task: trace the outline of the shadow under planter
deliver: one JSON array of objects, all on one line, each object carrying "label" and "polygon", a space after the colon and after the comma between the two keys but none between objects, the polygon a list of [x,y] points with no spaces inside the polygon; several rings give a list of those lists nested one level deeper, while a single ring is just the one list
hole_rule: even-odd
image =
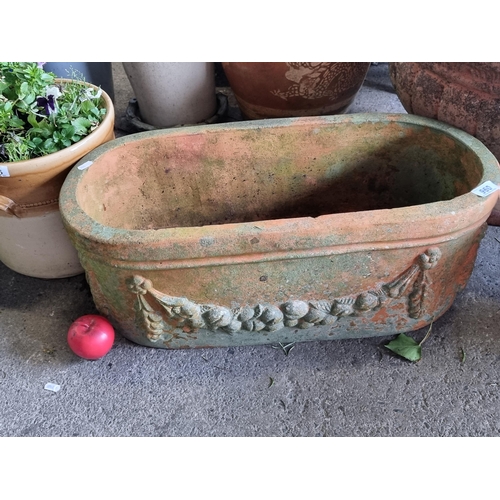
[{"label": "shadow under planter", "polygon": [[92,164],[83,170],[73,167],[61,190],[61,214],[86,272],[96,305],[128,339],[143,345],[165,348],[206,347],[349,338],[393,334],[423,328],[445,312],[469,278],[487,219],[495,202],[492,196],[480,197],[470,191],[487,181],[500,182],[500,172],[495,157],[476,139],[466,133],[436,121],[410,115],[356,114],[339,116],[277,119],[163,130],[127,136],[100,147],[81,160]]}]

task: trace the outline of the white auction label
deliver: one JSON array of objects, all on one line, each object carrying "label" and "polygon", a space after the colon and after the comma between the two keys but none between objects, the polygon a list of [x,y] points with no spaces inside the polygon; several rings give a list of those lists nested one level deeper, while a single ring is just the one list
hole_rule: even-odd
[{"label": "white auction label", "polygon": [[4,166],[0,165],[0,177],[10,177],[10,174],[7,166]]},{"label": "white auction label", "polygon": [[46,385],[45,383],[44,389],[54,392],[58,392],[60,389],[61,388],[60,385],[53,383],[47,383]]},{"label": "white auction label", "polygon": [[93,163],[93,161],[88,161],[82,164],[77,167],[79,170],[83,170],[89,168]]},{"label": "white auction label", "polygon": [[491,181],[487,181],[471,191],[471,192],[481,197],[485,197],[500,189],[499,186],[498,186]]}]

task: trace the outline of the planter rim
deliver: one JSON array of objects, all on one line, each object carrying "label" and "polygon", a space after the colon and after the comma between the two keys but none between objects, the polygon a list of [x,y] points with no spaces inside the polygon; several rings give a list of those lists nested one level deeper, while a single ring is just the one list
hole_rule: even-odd
[{"label": "planter rim", "polygon": [[[114,106],[112,100],[105,91],[101,89],[106,108],[106,113],[102,121],[96,129],[79,141],[66,148],[53,153],[32,159],[15,162],[0,162],[0,166],[7,166],[9,173],[9,177],[23,176],[35,173],[40,173],[52,169],[54,165],[67,161],[68,155],[78,150],[93,148],[89,145],[100,138],[101,135],[106,133],[106,130],[111,121],[114,121]],[[56,78],[55,81],[59,83],[70,82],[72,79],[62,78]],[[88,82],[84,82],[86,86],[97,89],[100,87]]]},{"label": "planter rim", "polygon": [[[495,157],[480,141],[464,131],[435,120],[410,114],[364,113],[342,115],[258,120],[157,130],[128,135],[101,145],[82,158],[70,171],[61,189],[60,202],[61,215],[67,228],[77,227],[76,240],[86,246],[103,243],[111,244],[111,256],[122,260],[123,256],[120,248],[124,245],[130,245],[132,240],[139,241],[143,260],[149,260],[177,259],[229,255],[226,249],[228,242],[234,242],[245,230],[255,232],[261,241],[257,248],[253,247],[252,252],[260,251],[265,252],[271,248],[276,252],[293,250],[298,252],[302,249],[342,247],[355,243],[355,248],[384,246],[385,242],[380,227],[391,227],[390,241],[407,242],[411,246],[416,246],[428,233],[421,235],[415,232],[408,238],[408,221],[425,223],[432,220],[433,236],[437,239],[453,239],[455,233],[460,233],[473,226],[484,222],[492,210],[498,198],[495,194],[482,198],[470,192],[449,200],[399,208],[355,212],[332,214],[319,216],[200,226],[179,227],[147,230],[117,228],[104,225],[93,219],[82,210],[76,199],[77,188],[86,171],[77,169],[79,165],[94,160],[109,151],[131,142],[148,140],[157,136],[172,135],[208,134],[228,129],[250,130],[297,124],[325,126],[340,123],[362,124],[367,122],[378,123],[397,123],[430,128],[445,134],[469,148],[479,157],[484,171],[478,186],[487,181],[500,185],[500,167]],[[276,248],[277,234],[287,234],[288,247]],[[211,237],[215,243],[208,246],[199,245],[200,239]],[[232,253],[239,254],[248,253],[243,244]],[[295,236],[300,225],[302,236]],[[131,260],[128,252],[126,259]]]}]

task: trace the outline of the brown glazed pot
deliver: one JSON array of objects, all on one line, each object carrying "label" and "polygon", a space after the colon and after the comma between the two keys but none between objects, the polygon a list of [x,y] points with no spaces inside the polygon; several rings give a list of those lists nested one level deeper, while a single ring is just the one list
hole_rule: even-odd
[{"label": "brown glazed pot", "polygon": [[223,62],[223,68],[241,110],[246,117],[252,119],[326,115],[343,113],[352,102],[362,85],[371,63],[327,62],[261,62]]},{"label": "brown glazed pot", "polygon": [[[500,63],[480,62],[476,63],[422,62],[394,62],[389,65],[390,76],[398,96],[407,112],[439,120],[461,129],[476,137],[488,147],[500,161]],[[500,198],[488,222],[493,225],[500,225]]]},{"label": "brown glazed pot", "polygon": [[264,120],[160,130],[122,137],[96,149],[79,162],[93,162],[85,171],[74,166],[61,189],[61,215],[84,267],[97,308],[130,340],[150,347],[175,348],[244,345],[389,335],[424,327],[444,313],[469,279],[486,222],[496,200],[492,196],[480,197],[470,191],[487,180],[500,183],[500,171],[497,160],[478,139],[448,125],[414,115],[377,113]]}]

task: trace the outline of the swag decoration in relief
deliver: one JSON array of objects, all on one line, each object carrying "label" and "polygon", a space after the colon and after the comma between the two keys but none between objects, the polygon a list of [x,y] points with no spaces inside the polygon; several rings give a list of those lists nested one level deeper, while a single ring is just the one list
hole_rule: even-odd
[{"label": "swag decoration in relief", "polygon": [[[392,299],[401,298],[412,283],[408,299],[407,311],[410,318],[419,319],[424,312],[424,304],[430,282],[427,272],[435,266],[441,257],[441,251],[434,247],[421,254],[412,265],[397,278],[375,290],[365,291],[354,297],[342,297],[332,301],[322,300],[303,301],[299,300],[290,300],[280,305],[260,304],[232,309],[222,306],[207,304],[197,304],[184,297],[173,297],[156,290],[150,280],[138,275],[131,277],[127,283],[130,291],[136,295],[135,307],[137,324],[146,329],[148,339],[153,342],[160,340],[167,341],[173,338],[187,338],[191,332],[201,329],[232,334],[244,331],[249,332],[267,331],[272,332],[288,327],[305,329],[320,325],[332,325],[341,318],[353,315],[361,315],[380,308]],[[158,309],[153,308],[150,302],[153,302]]]}]

